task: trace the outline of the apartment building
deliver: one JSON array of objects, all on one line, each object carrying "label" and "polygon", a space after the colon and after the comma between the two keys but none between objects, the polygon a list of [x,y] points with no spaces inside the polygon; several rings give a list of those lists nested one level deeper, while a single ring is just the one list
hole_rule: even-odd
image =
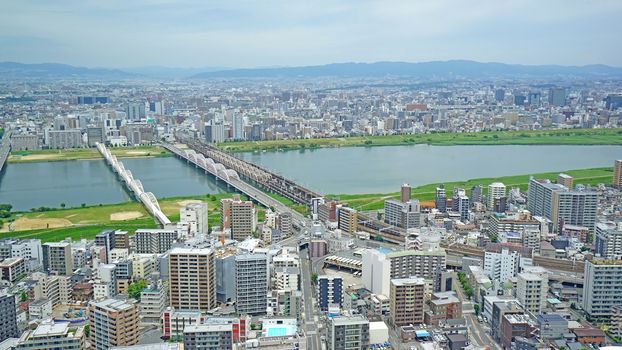
[{"label": "apartment building", "polygon": [[327,332],[328,350],[364,350],[369,347],[370,337],[369,321],[363,315],[356,315],[354,316],[337,316],[330,319],[330,323]]},{"label": "apartment building", "polygon": [[39,324],[36,329],[24,332],[17,342],[14,349],[17,350],[82,350],[86,349],[84,326],[70,327],[70,323],[55,323],[52,321]]},{"label": "apartment building", "polygon": [[170,296],[169,294],[170,305],[177,309],[195,309],[206,311],[216,307],[216,293],[215,276],[214,253],[211,249],[183,248],[175,248],[169,252],[169,263],[168,267]]},{"label": "apartment building", "polygon": [[426,281],[422,278],[413,277],[411,278],[401,278],[391,279],[390,284],[390,291],[389,295],[390,303],[390,313],[392,322],[396,326],[415,324],[423,324],[424,320],[424,313]]},{"label": "apartment building", "polygon": [[135,233],[135,251],[139,254],[159,254],[167,252],[178,239],[178,234],[177,230],[171,229],[138,229]]},{"label": "apartment building", "polygon": [[56,273],[64,275],[71,275],[73,272],[73,258],[71,248],[71,244],[67,242],[48,242],[42,245],[43,251],[43,266],[45,271],[49,273]]},{"label": "apartment building", "polygon": [[233,326],[230,324],[193,324],[185,327],[183,334],[184,334],[184,350],[227,350],[233,349]]},{"label": "apartment building", "polygon": [[609,320],[612,313],[612,306],[619,305],[622,298],[622,260],[585,260],[585,267],[583,289],[583,310],[588,314],[588,319],[598,322]]},{"label": "apartment building", "polygon": [[238,241],[242,241],[251,236],[256,229],[256,218],[254,206],[251,201],[243,201],[236,199],[227,198],[221,200],[221,228],[223,231],[230,230],[231,234],[231,238]]},{"label": "apartment building", "polygon": [[338,207],[338,228],[347,233],[352,234],[356,234],[358,227],[358,212],[354,209],[344,206]]},{"label": "apartment building", "polygon": [[90,330],[90,339],[91,347],[97,350],[106,350],[113,346],[128,346],[138,344],[139,338],[139,310],[137,305],[128,301],[113,299],[108,299],[98,302],[92,302],[89,304]]},{"label": "apartment building", "polygon": [[243,254],[235,257],[236,302],[236,310],[238,314],[243,314],[256,315],[265,314],[267,309],[267,301],[269,277],[269,267],[267,254]]}]

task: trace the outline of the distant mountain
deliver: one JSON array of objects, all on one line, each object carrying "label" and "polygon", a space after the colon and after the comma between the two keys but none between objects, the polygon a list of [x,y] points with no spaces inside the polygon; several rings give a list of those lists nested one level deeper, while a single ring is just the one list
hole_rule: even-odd
[{"label": "distant mountain", "polygon": [[227,70],[227,68],[221,67],[186,68],[155,66],[147,66],[143,67],[123,68],[123,71],[142,75],[147,77],[156,78],[176,79],[187,78],[201,73]]},{"label": "distant mountain", "polygon": [[117,69],[95,68],[78,67],[64,64],[51,63],[31,64],[26,64],[14,62],[0,62],[0,79],[20,79],[33,78],[37,79],[60,78],[80,78],[103,79],[115,79],[134,78],[139,77],[137,74],[125,72]]},{"label": "distant mountain", "polygon": [[444,78],[454,78],[458,77],[473,78],[504,77],[540,77],[563,76],[604,77],[622,77],[622,68],[600,65],[574,66],[542,65],[518,65],[498,63],[486,63],[464,60],[452,60],[450,61],[436,61],[416,63],[400,62],[352,63],[339,63],[323,65],[278,68],[236,69],[220,71],[204,72],[191,77],[196,79],[231,78],[259,78],[330,77],[371,77],[394,76],[429,78],[435,77]]}]

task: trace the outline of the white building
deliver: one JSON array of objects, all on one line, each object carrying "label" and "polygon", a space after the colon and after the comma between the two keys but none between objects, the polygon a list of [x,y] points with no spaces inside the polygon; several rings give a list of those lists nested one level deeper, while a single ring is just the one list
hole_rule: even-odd
[{"label": "white building", "polygon": [[484,272],[492,279],[503,283],[509,280],[510,278],[515,277],[518,271],[520,256],[518,252],[511,252],[507,249],[502,249],[500,253],[494,252],[485,252],[484,261]]},{"label": "white building", "polygon": [[495,183],[491,183],[488,187],[487,202],[487,206],[488,210],[492,210],[494,206],[494,200],[500,198],[505,197],[506,195],[506,187],[503,183],[499,182],[493,182]]},{"label": "white building", "polygon": [[198,234],[206,235],[209,233],[208,224],[208,207],[207,203],[189,203],[180,209],[180,223],[189,225],[189,235],[194,236]]},{"label": "white building", "polygon": [[517,286],[516,297],[523,306],[525,310],[531,312],[535,315],[540,314],[545,304],[548,292],[548,278],[531,273],[519,273],[517,276]]}]

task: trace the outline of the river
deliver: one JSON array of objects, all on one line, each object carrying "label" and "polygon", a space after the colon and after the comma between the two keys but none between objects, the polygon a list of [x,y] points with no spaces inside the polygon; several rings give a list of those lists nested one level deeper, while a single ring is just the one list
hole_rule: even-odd
[{"label": "river", "polygon": [[575,169],[613,166],[614,160],[622,158],[622,146],[574,146],[546,145],[444,146],[410,145],[406,146],[331,148],[295,151],[243,153],[237,154],[243,159],[263,166],[324,194],[343,194],[380,193],[397,192],[402,183],[408,183],[413,186],[436,183],[482,178],[568,170]]},{"label": "river", "polygon": [[[321,193],[329,194],[384,193],[398,191],[402,182],[415,186],[426,184],[482,178],[596,167],[608,167],[613,165],[613,160],[622,158],[622,146],[441,146],[413,145],[407,146],[333,148],[299,151],[248,153],[237,154],[244,159],[259,164]],[[130,196],[103,160],[21,163],[9,163],[0,175],[0,203],[11,203],[17,211],[41,206],[59,207],[62,202],[69,206],[118,203],[129,200]],[[151,191],[159,198],[177,196],[219,193],[226,190],[212,178],[174,157],[158,158],[130,158],[121,160],[137,179],[141,180],[146,191]]]}]

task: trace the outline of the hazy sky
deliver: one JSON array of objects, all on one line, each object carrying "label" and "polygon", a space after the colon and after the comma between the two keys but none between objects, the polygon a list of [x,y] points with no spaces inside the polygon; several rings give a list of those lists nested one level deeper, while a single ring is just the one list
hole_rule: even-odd
[{"label": "hazy sky", "polygon": [[256,1],[162,0],[104,0],[100,1],[34,0],[0,0],[0,59],[30,63],[55,62],[86,66],[115,67],[130,67],[156,65],[179,67],[246,67],[319,64],[336,62],[417,61],[465,59],[511,63],[579,65],[597,63],[622,66],[622,0],[514,0],[434,0],[374,1],[356,0]]}]

